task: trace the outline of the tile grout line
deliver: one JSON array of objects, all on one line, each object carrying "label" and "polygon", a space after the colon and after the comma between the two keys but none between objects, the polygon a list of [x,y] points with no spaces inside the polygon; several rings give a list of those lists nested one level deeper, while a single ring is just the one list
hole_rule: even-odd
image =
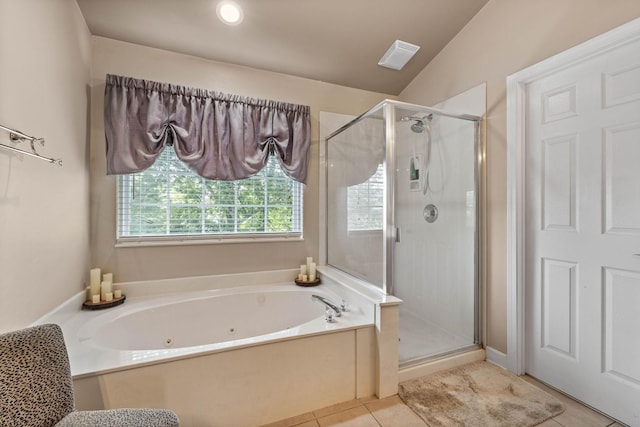
[{"label": "tile grout line", "polygon": [[366,405],[367,404],[362,404],[368,412],[376,422],[377,423],[379,427],[383,427],[381,423],[371,411]]}]

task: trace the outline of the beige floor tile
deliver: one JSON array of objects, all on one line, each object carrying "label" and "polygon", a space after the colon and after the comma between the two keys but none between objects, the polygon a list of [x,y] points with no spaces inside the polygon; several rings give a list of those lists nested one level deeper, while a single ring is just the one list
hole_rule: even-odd
[{"label": "beige floor tile", "polygon": [[359,406],[354,408],[320,418],[318,420],[320,427],[379,427],[379,425],[375,418],[369,412],[364,406]]},{"label": "beige floor tile", "polygon": [[623,425],[616,422],[615,422],[608,427],[624,427]]},{"label": "beige floor tile", "polygon": [[562,427],[561,424],[560,424],[552,419],[551,419],[537,425],[536,427]]},{"label": "beige floor tile", "polygon": [[358,406],[362,406],[362,404],[359,400],[355,399],[350,401],[340,403],[314,411],[313,412],[316,418],[321,418],[333,414],[347,410]]},{"label": "beige floor tile", "polygon": [[[315,418],[312,412],[307,413],[303,414],[282,420],[262,426],[263,427],[291,427],[300,425],[304,423],[312,421],[315,422]],[[318,424],[310,424],[313,426]]]},{"label": "beige floor tile", "polygon": [[391,397],[366,403],[365,405],[374,417],[382,427],[423,427],[428,425],[417,415],[396,395]]},{"label": "beige floor tile", "polygon": [[300,424],[295,425],[295,427],[319,427],[319,426],[318,422],[314,419],[315,420],[310,421]]},{"label": "beige floor tile", "polygon": [[585,406],[579,402],[528,376],[524,376],[521,378],[552,395],[562,402],[565,408],[563,413],[553,418],[553,420],[565,427],[605,427],[610,425],[613,421],[605,416]]}]

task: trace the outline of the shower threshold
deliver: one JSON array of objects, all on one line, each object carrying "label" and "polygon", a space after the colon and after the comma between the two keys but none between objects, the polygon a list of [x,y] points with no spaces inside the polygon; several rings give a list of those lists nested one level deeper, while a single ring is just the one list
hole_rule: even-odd
[{"label": "shower threshold", "polygon": [[463,354],[473,351],[478,350],[482,348],[482,346],[478,344],[471,344],[459,348],[436,354],[419,357],[413,359],[401,361],[399,364],[399,369],[411,368],[420,365],[439,361]]}]

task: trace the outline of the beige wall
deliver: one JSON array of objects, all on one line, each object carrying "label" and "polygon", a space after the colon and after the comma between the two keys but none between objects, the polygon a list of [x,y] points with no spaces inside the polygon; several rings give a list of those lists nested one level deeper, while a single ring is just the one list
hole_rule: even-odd
[{"label": "beige wall", "polygon": [[[90,35],[75,0],[0,0],[0,124],[46,140],[46,145],[38,150],[44,155],[63,159],[65,165],[61,168],[42,161],[0,150],[0,332],[16,329],[28,325],[82,289],[89,264],[89,179],[87,151],[87,114],[91,56]],[[0,130],[0,143],[9,144],[9,135]],[[29,143],[21,143],[18,148],[29,149]]]},{"label": "beige wall", "polygon": [[487,161],[488,207],[487,329],[487,344],[498,351],[506,352],[506,76],[640,16],[640,0],[491,0],[399,96],[402,101],[431,105],[483,82],[487,83]]},{"label": "beige wall", "polygon": [[[98,37],[93,37],[93,52],[91,140],[91,224],[92,265],[113,272],[115,282],[205,275],[226,273],[294,268],[304,262],[306,255],[318,256],[318,165],[319,111],[327,111],[350,114],[359,114],[389,96],[266,71],[232,65]],[[304,242],[224,244],[155,247],[115,248],[115,207],[116,177],[105,175],[105,152],[103,111],[105,73],[110,73],[195,87],[252,97],[310,105],[312,121],[312,141],[309,174],[304,196]]]}]

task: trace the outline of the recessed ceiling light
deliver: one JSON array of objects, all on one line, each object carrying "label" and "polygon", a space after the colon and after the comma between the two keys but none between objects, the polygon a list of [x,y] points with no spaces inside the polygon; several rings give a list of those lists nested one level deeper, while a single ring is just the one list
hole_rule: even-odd
[{"label": "recessed ceiling light", "polygon": [[241,8],[238,4],[233,1],[225,0],[218,3],[216,7],[216,12],[220,20],[224,23],[228,25],[237,25],[241,23],[243,19],[243,12]]}]

